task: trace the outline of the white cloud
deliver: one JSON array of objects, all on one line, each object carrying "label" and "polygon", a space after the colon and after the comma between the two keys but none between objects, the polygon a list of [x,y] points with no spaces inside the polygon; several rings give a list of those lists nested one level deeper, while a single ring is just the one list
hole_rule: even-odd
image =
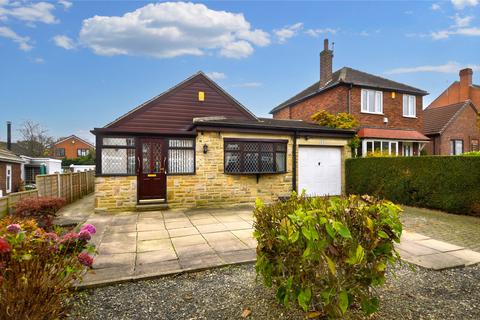
[{"label": "white cloud", "polygon": [[439,11],[441,8],[440,4],[436,3],[435,3],[431,5],[431,10],[434,11]]},{"label": "white cloud", "polygon": [[317,29],[309,29],[305,31],[305,35],[306,34],[313,37],[318,37],[324,34],[335,34],[337,33],[337,29],[329,28],[321,28]]},{"label": "white cloud", "polygon": [[20,50],[25,51],[29,51],[34,48],[33,47],[30,42],[30,38],[25,36],[21,36],[16,33],[8,27],[0,26],[0,37],[3,37],[11,40],[18,44]]},{"label": "white cloud", "polygon": [[58,3],[63,6],[65,10],[69,9],[73,4],[72,2],[65,0],[58,0]]},{"label": "white cloud", "polygon": [[48,24],[52,24],[60,22],[55,18],[52,12],[55,8],[53,4],[46,2],[27,3],[19,2],[11,2],[5,1],[2,3],[0,3],[0,18],[6,19],[10,17],[23,21],[30,23],[34,23],[38,22]]},{"label": "white cloud", "polygon": [[457,9],[463,9],[466,7],[470,6],[474,7],[478,5],[480,2],[480,0],[451,0],[452,3],[456,10]]},{"label": "white cloud", "polygon": [[414,12],[412,10],[408,10],[403,13],[407,15],[412,15]]},{"label": "white cloud", "polygon": [[260,46],[266,46],[271,42],[268,33],[259,29],[253,30],[243,14],[209,9],[207,5],[181,2],[167,2],[165,3],[150,4],[120,16],[95,16],[84,20],[80,33],[80,39],[81,43],[93,50],[96,54],[108,56],[119,55],[134,55],[151,56],[159,58],[169,58],[184,55],[202,55],[212,52],[231,58],[243,58],[252,54],[254,50],[253,45]]},{"label": "white cloud", "polygon": [[471,22],[474,18],[473,16],[463,16],[465,17],[460,16],[458,13],[453,17],[452,17],[455,23],[452,27],[452,28],[457,27],[465,27],[469,26]]},{"label": "white cloud", "polygon": [[406,67],[391,69],[384,73],[389,74],[397,74],[416,73],[429,72],[433,73],[437,73],[456,74],[460,70],[464,68],[471,68],[475,71],[480,71],[480,65],[461,65],[459,62],[451,61],[447,63],[442,65],[427,65],[412,67]]},{"label": "white cloud", "polygon": [[437,40],[446,39],[453,35],[470,36],[480,36],[480,27],[472,27],[468,28],[459,28],[455,30],[443,30],[431,33],[432,39]]},{"label": "white cloud", "polygon": [[225,79],[228,77],[224,74],[226,73],[212,71],[205,74],[211,79],[214,80],[220,80]]},{"label": "white cloud", "polygon": [[52,39],[57,46],[67,50],[71,50],[75,48],[76,46],[75,42],[70,38],[68,36],[62,35],[58,35],[52,38]]},{"label": "white cloud", "polygon": [[303,30],[303,23],[298,22],[292,25],[286,26],[280,29],[276,29],[275,28],[274,33],[279,43],[284,43],[289,39],[297,35],[299,31]]},{"label": "white cloud", "polygon": [[45,63],[45,60],[42,58],[35,58],[34,60],[33,58],[33,62],[38,63],[36,64],[41,64]]},{"label": "white cloud", "polygon": [[261,82],[244,82],[246,83],[241,83],[233,85],[232,85],[233,87],[248,88],[254,88],[259,87],[263,85]]}]

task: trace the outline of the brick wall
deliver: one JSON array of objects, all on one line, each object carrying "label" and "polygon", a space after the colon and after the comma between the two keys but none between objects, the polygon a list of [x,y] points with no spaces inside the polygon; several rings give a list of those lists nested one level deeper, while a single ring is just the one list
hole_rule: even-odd
[{"label": "brick wall", "polygon": [[476,118],[476,113],[472,108],[468,107],[457,117],[453,123],[451,123],[441,136],[440,141],[439,150],[439,154],[446,155],[450,155],[450,140],[455,139],[462,139],[464,142],[464,151],[466,152],[471,151],[471,139],[480,139],[480,130],[477,128],[475,120]]},{"label": "brick wall", "polygon": [[[196,173],[192,175],[173,175],[167,176],[167,201],[170,208],[209,207],[214,207],[241,204],[253,204],[257,197],[266,202],[274,200],[281,196],[289,195],[292,187],[292,152],[293,144],[291,136],[205,132],[198,134],[196,142]],[[224,155],[223,138],[280,139],[288,140],[287,153],[287,173],[277,174],[261,175],[257,181],[256,175],[232,175],[224,174]],[[136,176],[126,177],[96,177],[96,211],[120,211],[133,210],[136,204],[137,194]],[[309,137],[308,139],[299,138],[297,143],[302,144],[344,147],[343,160],[350,157],[350,148],[346,147],[348,139],[318,138]],[[208,144],[208,154],[203,154],[203,144]],[[345,178],[342,173],[342,182]]]},{"label": "brick wall", "polygon": [[57,157],[56,149],[64,148],[65,150],[65,158],[71,159],[75,159],[78,158],[77,150],[80,149],[85,149],[92,150],[91,146],[78,139],[74,138],[70,138],[60,143],[54,145],[54,147],[53,152],[51,156],[57,158],[64,158],[62,157]]},{"label": "brick wall", "polygon": [[18,163],[12,163],[0,162],[0,190],[2,190],[4,195],[6,194],[6,167],[8,164],[11,165],[12,169],[12,192],[17,192],[19,189],[21,182],[21,165]]},{"label": "brick wall", "polygon": [[[403,117],[403,94],[396,92],[394,99],[391,91],[383,91],[383,115],[369,114],[361,112],[361,87],[352,87],[350,94],[350,105],[351,113],[360,121],[361,125],[391,128],[406,129],[412,129],[423,132],[423,101],[422,96],[416,96],[416,112],[417,118],[411,118]],[[341,112],[348,112],[348,108],[349,86],[338,86],[319,94],[288,108],[285,108],[274,114],[274,119],[301,119],[305,121],[311,121],[310,118],[315,112],[323,109],[335,114]],[[388,125],[384,125],[384,116],[388,118]],[[285,110],[290,108],[289,112]]]}]

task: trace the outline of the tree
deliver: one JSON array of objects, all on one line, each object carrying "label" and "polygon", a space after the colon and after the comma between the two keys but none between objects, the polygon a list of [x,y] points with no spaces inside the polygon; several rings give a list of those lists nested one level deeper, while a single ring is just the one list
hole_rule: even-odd
[{"label": "tree", "polygon": [[318,124],[318,125],[327,127],[343,129],[351,129],[359,126],[359,122],[353,115],[346,113],[339,113],[336,115],[332,114],[325,110],[322,110],[315,113],[310,118]]},{"label": "tree", "polygon": [[26,120],[21,126],[18,130],[21,136],[21,140],[17,141],[17,143],[20,147],[26,151],[26,156],[35,157],[40,157],[47,156],[52,145],[53,145],[54,141],[53,137],[48,135],[48,130],[42,127],[40,124],[30,120]]}]

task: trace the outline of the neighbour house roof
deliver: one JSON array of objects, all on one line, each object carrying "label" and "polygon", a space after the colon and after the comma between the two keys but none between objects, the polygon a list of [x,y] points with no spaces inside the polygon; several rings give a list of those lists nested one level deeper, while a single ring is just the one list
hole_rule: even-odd
[{"label": "neighbour house roof", "polygon": [[16,154],[11,151],[6,149],[0,148],[0,161],[5,162],[22,163],[25,161],[20,157],[16,155]]},{"label": "neighbour house roof", "polygon": [[[19,155],[24,155],[29,153],[29,151],[23,146],[19,143],[15,142],[12,142],[11,145],[11,150],[14,154]],[[7,143],[2,141],[0,141],[0,149],[7,149]]]},{"label": "neighbour house roof", "polygon": [[355,134],[355,130],[351,129],[341,129],[325,127],[312,123],[307,122],[300,120],[280,120],[268,118],[259,118],[256,120],[238,119],[234,119],[222,117],[209,117],[205,118],[194,118],[192,128],[197,128],[197,130],[201,130],[203,128],[209,128],[211,129],[220,127],[227,128],[253,129],[258,130],[266,130],[275,131],[294,132],[292,131],[307,133],[313,133],[330,134],[352,136]]},{"label": "neighbour house roof", "polygon": [[[143,103],[102,128],[95,128],[94,132],[119,132],[156,133],[160,134],[167,133],[180,133],[187,130],[191,124],[194,117],[201,117],[217,115],[220,116],[244,118],[253,120],[257,119],[255,115],[202,72],[200,71],[164,92]],[[204,101],[197,98],[198,92],[204,92]]]},{"label": "neighbour house roof", "polygon": [[374,138],[383,139],[404,140],[425,141],[429,141],[430,139],[418,131],[405,129],[398,129],[376,128],[372,128],[364,127],[359,130],[358,135],[361,138]]},{"label": "neighbour house roof", "polygon": [[423,96],[428,94],[426,91],[381,77],[347,67],[343,67],[332,74],[332,79],[322,87],[320,87],[320,80],[310,86],[279,105],[270,111],[271,114],[280,110],[286,107],[302,101],[308,98],[341,84],[348,84],[365,87],[380,89],[384,89],[414,94]]},{"label": "neighbour house roof", "polygon": [[440,107],[429,107],[424,110],[424,134],[429,135],[441,134],[453,122],[464,109],[470,106],[474,108],[478,112],[475,106],[470,100],[467,100],[462,102]]},{"label": "neighbour house roof", "polygon": [[54,145],[56,145],[63,142],[68,140],[73,139],[79,140],[88,145],[92,147],[90,148],[95,148],[95,146],[91,143],[75,135],[70,135],[70,136],[63,138],[62,138],[54,143]]}]

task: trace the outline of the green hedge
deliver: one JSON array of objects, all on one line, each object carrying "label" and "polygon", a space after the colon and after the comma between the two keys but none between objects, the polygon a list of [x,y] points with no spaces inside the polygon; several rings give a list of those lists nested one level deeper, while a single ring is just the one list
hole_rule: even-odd
[{"label": "green hedge", "polygon": [[373,158],[348,159],[346,163],[346,186],[348,194],[367,194],[387,199],[400,204],[437,209],[454,213],[476,215],[480,215],[480,157],[446,156],[427,156],[421,157]]}]

